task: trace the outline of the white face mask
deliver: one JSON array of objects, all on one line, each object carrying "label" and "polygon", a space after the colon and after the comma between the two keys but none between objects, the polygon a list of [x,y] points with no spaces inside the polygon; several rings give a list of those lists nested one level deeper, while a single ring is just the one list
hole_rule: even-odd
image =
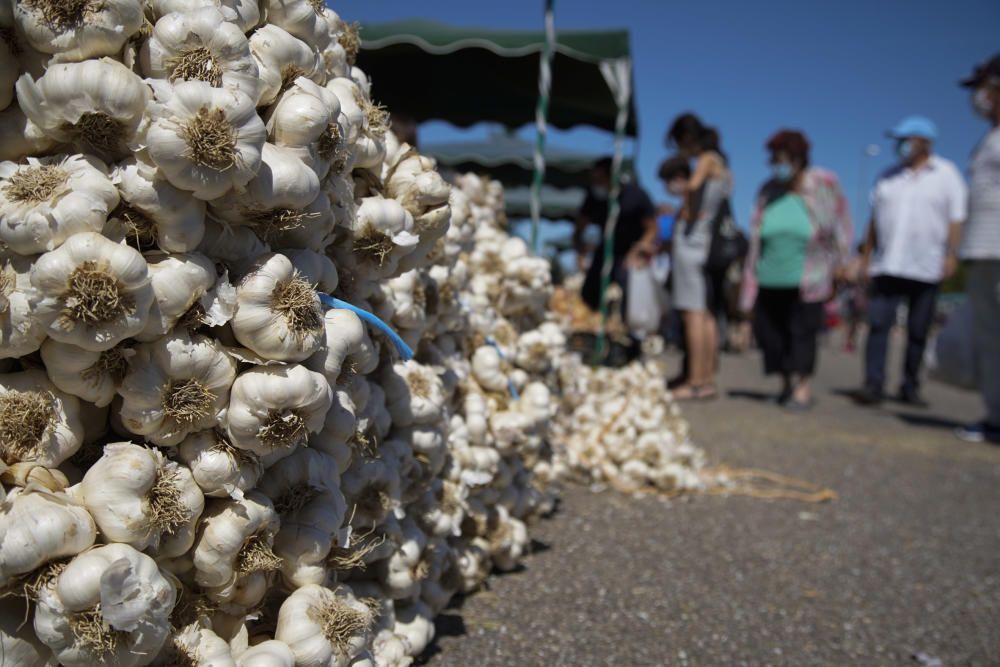
[{"label": "white face mask", "polygon": [[687,191],[686,184],[682,181],[672,181],[667,184],[667,192],[674,197],[681,197],[685,196]]},{"label": "white face mask", "polygon": [[991,97],[991,89],[987,87],[981,87],[974,92],[972,99],[972,104],[973,108],[977,114],[986,118],[991,119],[994,114],[994,106]]}]

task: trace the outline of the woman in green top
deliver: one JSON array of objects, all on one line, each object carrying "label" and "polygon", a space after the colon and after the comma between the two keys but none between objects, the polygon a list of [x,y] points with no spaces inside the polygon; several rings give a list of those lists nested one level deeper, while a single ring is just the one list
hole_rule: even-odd
[{"label": "woman in green top", "polygon": [[779,403],[792,410],[806,410],[812,405],[811,378],[815,371],[817,336],[823,325],[823,303],[833,295],[833,280],[846,260],[852,237],[852,229],[846,201],[834,175],[827,171],[809,167],[809,142],[802,133],[784,129],[767,142],[773,176],[762,188],[752,226],[750,250],[746,264],[741,300],[744,310],[753,309],[753,329],[764,356],[765,374],[781,374],[783,382]]}]

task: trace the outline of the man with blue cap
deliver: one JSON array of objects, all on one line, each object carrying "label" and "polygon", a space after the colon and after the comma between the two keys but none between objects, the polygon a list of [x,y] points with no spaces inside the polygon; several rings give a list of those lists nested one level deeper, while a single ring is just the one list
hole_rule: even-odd
[{"label": "man with blue cap", "polygon": [[958,169],[952,162],[933,154],[933,143],[937,136],[936,124],[923,116],[908,116],[887,133],[896,143],[897,163],[878,178],[871,195],[872,216],[862,258],[870,278],[869,331],[865,354],[865,381],[856,398],[863,404],[878,404],[883,398],[888,342],[899,304],[908,305],[906,352],[899,400],[918,407],[926,405],[919,394],[919,375],[929,330],[933,320],[939,284],[955,272],[962,223],[966,216],[966,187]]}]

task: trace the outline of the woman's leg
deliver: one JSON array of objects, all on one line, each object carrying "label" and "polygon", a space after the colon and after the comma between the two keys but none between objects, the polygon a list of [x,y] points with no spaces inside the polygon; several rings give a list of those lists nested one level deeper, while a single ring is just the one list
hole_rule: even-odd
[{"label": "woman's leg", "polygon": [[795,383],[792,397],[798,404],[807,405],[813,400],[811,381],[817,361],[817,341],[823,320],[823,305],[819,303],[805,303],[799,302],[793,307],[790,319],[790,330],[792,347],[790,360],[797,379]]},{"label": "woman's leg", "polygon": [[679,399],[695,398],[697,393],[695,389],[701,385],[705,371],[703,365],[704,331],[701,311],[686,311],[683,313],[685,336],[689,365],[686,383],[675,388],[675,397]]},{"label": "woman's leg", "polygon": [[703,328],[705,341],[703,367],[705,372],[700,385],[714,384],[716,375],[718,371],[719,343],[719,330],[718,323],[714,315],[710,311],[703,312]]}]

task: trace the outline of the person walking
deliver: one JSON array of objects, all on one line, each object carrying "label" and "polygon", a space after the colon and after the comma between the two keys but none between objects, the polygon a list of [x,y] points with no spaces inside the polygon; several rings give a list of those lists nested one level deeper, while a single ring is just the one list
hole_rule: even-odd
[{"label": "person walking", "polygon": [[903,302],[908,306],[906,352],[899,401],[916,406],[926,406],[920,394],[920,372],[929,330],[933,321],[939,283],[955,273],[962,222],[966,214],[966,188],[959,170],[953,163],[932,153],[937,131],[933,122],[923,116],[909,116],[887,133],[895,142],[899,161],[878,179],[872,193],[872,214],[863,254],[863,264],[870,279],[870,296],[868,306],[869,333],[866,341],[864,383],[854,398],[861,404],[876,405],[883,399],[887,350],[898,307]]},{"label": "person walking", "polygon": [[833,297],[835,279],[848,259],[853,232],[848,203],[833,172],[810,165],[810,146],[805,134],[795,130],[780,130],[765,143],[773,176],[759,190],[751,223],[750,247],[745,263],[740,298],[741,311],[752,314],[753,330],[763,354],[765,375],[781,375],[782,387],[776,402],[793,411],[806,411],[814,405],[811,384],[817,361],[817,337],[823,325],[824,303]]},{"label": "person walking", "polygon": [[958,254],[966,265],[966,282],[973,320],[973,339],[978,378],[987,416],[979,423],[967,425],[958,430],[958,436],[965,441],[1000,443],[1000,53],[977,67],[961,84],[971,90],[973,110],[988,123],[990,128],[975,150],[969,169],[969,209]]},{"label": "person walking", "polygon": [[702,400],[715,398],[717,394],[715,381],[719,348],[719,332],[717,318],[724,304],[724,276],[707,271],[705,266],[712,238],[712,229],[718,215],[727,215],[733,184],[727,161],[719,146],[719,135],[715,129],[705,126],[695,114],[686,113],[675,119],[667,133],[667,144],[676,148],[682,158],[695,161],[690,179],[684,184],[674,180],[675,187],[683,187],[683,191],[674,191],[684,196],[684,204],[678,216],[672,240],[672,306],[682,313],[688,362],[687,373],[683,383],[673,388],[674,397],[680,400]]}]

